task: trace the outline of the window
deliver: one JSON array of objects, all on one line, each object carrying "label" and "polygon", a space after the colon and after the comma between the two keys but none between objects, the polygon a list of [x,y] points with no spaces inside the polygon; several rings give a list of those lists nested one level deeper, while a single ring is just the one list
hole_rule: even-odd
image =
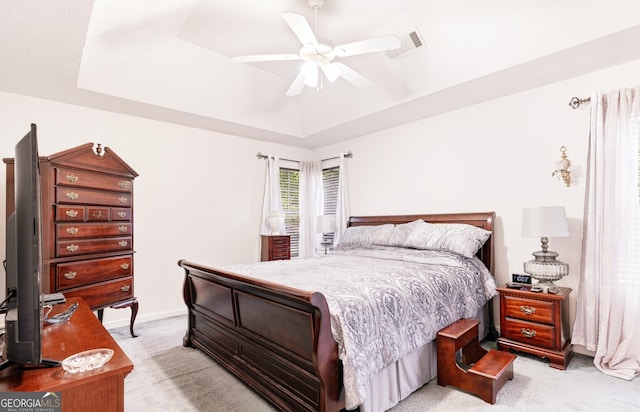
[{"label": "window", "polygon": [[290,251],[292,259],[299,256],[299,225],[300,221],[299,208],[299,171],[294,169],[280,168],[280,181],[282,206],[285,217],[285,226],[286,234],[290,235]]},{"label": "window", "polygon": [[[299,246],[300,242],[299,235],[300,216],[299,201],[299,171],[295,169],[280,168],[280,177],[281,195],[283,211],[285,215],[285,228],[286,232],[291,238],[291,257],[295,258],[299,257]],[[336,215],[338,187],[339,167],[331,167],[323,170],[322,174],[324,197],[323,214],[328,215]],[[334,233],[324,235],[323,242],[333,242],[334,238]]]},{"label": "window", "polygon": [[[322,174],[324,198],[323,211],[323,215],[336,215],[338,190],[339,172],[339,166],[324,169]],[[326,234],[323,234],[322,242],[333,243],[335,237],[335,233],[330,233]]]}]

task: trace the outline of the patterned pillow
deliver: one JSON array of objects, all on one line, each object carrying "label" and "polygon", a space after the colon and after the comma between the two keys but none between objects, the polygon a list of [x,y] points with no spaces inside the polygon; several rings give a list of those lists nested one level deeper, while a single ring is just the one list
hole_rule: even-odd
[{"label": "patterned pillow", "polygon": [[489,238],[491,234],[491,232],[475,226],[464,224],[431,224],[426,222],[422,222],[410,233],[403,244],[403,246],[417,249],[444,250],[456,253],[468,258],[473,257]]},{"label": "patterned pillow", "polygon": [[419,219],[412,222],[394,225],[392,224],[387,224],[379,226],[379,230],[374,233],[372,240],[373,244],[387,246],[398,246],[403,247],[406,240],[410,233],[421,223],[425,223],[423,220]]},{"label": "patterned pillow", "polygon": [[343,233],[340,239],[339,246],[350,246],[365,247],[370,245],[373,243],[372,240],[373,234],[378,230],[378,226],[351,226],[346,229]]}]

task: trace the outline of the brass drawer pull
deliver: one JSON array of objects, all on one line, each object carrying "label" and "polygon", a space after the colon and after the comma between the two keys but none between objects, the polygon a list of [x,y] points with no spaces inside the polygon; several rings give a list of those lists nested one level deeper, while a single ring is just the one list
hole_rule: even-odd
[{"label": "brass drawer pull", "polygon": [[121,291],[126,292],[128,292],[130,289],[130,285],[126,285],[122,287],[121,286]]},{"label": "brass drawer pull", "polygon": [[520,307],[520,311],[527,315],[531,315],[536,313],[536,308],[534,307],[522,305]]},{"label": "brass drawer pull", "polygon": [[66,196],[69,200],[74,200],[78,199],[79,195],[77,193],[73,192],[68,192],[67,191]]},{"label": "brass drawer pull", "polygon": [[117,213],[118,217],[122,218],[126,217],[126,212],[122,211],[120,211]]},{"label": "brass drawer pull", "polygon": [[520,333],[521,331],[521,334],[529,338],[532,338],[536,336],[537,335],[536,331],[528,328],[521,328]]},{"label": "brass drawer pull", "polygon": [[128,226],[119,226],[118,229],[120,232],[126,232],[128,228],[126,227]]},{"label": "brass drawer pull", "polygon": [[74,235],[78,233],[79,229],[75,227],[70,227],[66,229],[66,232],[71,235]]},{"label": "brass drawer pull", "polygon": [[73,218],[77,216],[78,215],[78,211],[71,209],[73,210],[67,210],[65,213],[67,216]]},{"label": "brass drawer pull", "polygon": [[74,183],[78,181],[78,176],[72,175],[66,175],[66,179],[71,183]]},{"label": "brass drawer pull", "polygon": [[92,213],[92,217],[96,219],[100,219],[105,218],[105,216],[102,212],[101,210],[97,210]]},{"label": "brass drawer pull", "polygon": [[124,204],[128,202],[128,198],[123,196],[119,198],[119,201]]},{"label": "brass drawer pull", "polygon": [[126,247],[128,243],[127,241],[121,241],[117,243],[120,245],[118,246],[125,247]]},{"label": "brass drawer pull", "polygon": [[123,263],[120,265],[121,269],[125,270],[129,268],[129,264],[125,262],[126,263]]},{"label": "brass drawer pull", "polygon": [[75,278],[77,274],[76,272],[71,271],[64,274],[64,276],[65,278],[70,280]]},{"label": "brass drawer pull", "polygon": [[129,187],[129,182],[127,181],[122,181],[118,183],[118,185],[121,189],[125,189],[125,188]]},{"label": "brass drawer pull", "polygon": [[72,244],[67,246],[66,247],[67,251],[72,252],[76,252],[79,248],[80,247],[74,244]]}]

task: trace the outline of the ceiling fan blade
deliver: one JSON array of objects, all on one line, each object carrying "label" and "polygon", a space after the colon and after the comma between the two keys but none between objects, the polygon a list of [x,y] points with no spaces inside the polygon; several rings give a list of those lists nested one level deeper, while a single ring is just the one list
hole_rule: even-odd
[{"label": "ceiling fan blade", "polygon": [[239,56],[231,57],[230,61],[234,63],[259,62],[266,61],[278,61],[299,60],[300,56],[297,54],[266,54],[262,55],[255,55]]},{"label": "ceiling fan blade", "polygon": [[361,88],[365,88],[372,87],[374,83],[359,73],[352,69],[342,63],[337,62],[332,64],[338,68],[340,76],[357,87]]},{"label": "ceiling fan blade", "polygon": [[395,34],[361,41],[359,41],[336,46],[333,50],[336,56],[343,57],[389,50],[398,49],[402,45],[400,40]]},{"label": "ceiling fan blade", "polygon": [[282,14],[283,18],[293,31],[299,39],[303,45],[314,44],[318,44],[316,37],[306,19],[303,15],[296,13],[290,12],[286,12]]},{"label": "ceiling fan blade", "polygon": [[289,88],[286,94],[288,96],[295,96],[299,94],[305,86],[305,77],[304,72],[300,71]]}]

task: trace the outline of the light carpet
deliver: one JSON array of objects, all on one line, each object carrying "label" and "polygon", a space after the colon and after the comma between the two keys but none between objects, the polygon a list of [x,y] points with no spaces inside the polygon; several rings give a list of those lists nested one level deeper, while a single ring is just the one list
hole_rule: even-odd
[{"label": "light carpet", "polygon": [[[128,327],[114,328],[109,331],[134,364],[134,370],[125,380],[125,411],[159,410],[166,411],[229,411],[246,412],[275,411],[273,407],[200,351],[182,346],[182,340],[187,328],[186,315],[136,324],[135,329],[139,337],[131,338]],[[498,394],[495,406],[489,404],[474,396],[450,387],[440,387],[434,380],[425,385],[391,410],[392,412],[451,411],[573,411],[640,411],[640,379],[626,381],[603,374],[592,364],[592,358],[578,354],[574,355],[566,371],[560,371],[549,367],[545,360],[519,353],[514,365],[514,379],[507,382]]]}]

